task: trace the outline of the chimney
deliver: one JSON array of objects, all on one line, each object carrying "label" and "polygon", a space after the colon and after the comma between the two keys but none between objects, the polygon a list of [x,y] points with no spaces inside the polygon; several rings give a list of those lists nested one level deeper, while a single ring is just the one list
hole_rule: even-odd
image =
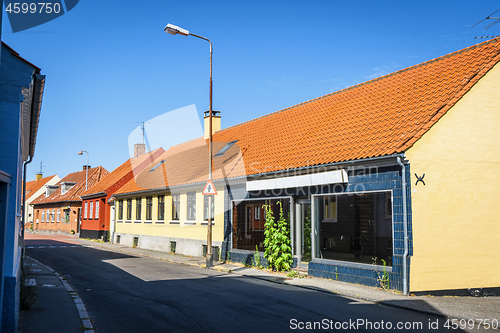
[{"label": "chimney", "polygon": [[144,154],[145,154],[145,144],[143,143],[139,143],[141,144],[135,144],[134,147],[134,158],[138,157]]},{"label": "chimney", "polygon": [[[220,111],[216,111],[212,110],[212,134],[213,134],[221,130],[221,120]],[[207,139],[209,138],[209,111],[205,111],[204,114],[204,138]]]},{"label": "chimney", "polygon": [[88,170],[86,169],[91,169],[91,166],[89,165],[84,165],[83,167],[83,171]]},{"label": "chimney", "polygon": [[39,174],[36,174],[36,181],[41,180],[43,176],[41,173],[37,173]]}]

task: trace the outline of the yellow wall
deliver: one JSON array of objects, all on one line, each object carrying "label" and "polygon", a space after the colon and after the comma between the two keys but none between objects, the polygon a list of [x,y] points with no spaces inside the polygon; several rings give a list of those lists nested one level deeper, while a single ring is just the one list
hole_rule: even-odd
[{"label": "yellow wall", "polygon": [[[412,181],[412,210],[414,255],[411,260],[410,279],[410,291],[457,289],[500,286],[500,125],[500,65],[497,65],[484,77],[405,154],[410,162]],[[415,186],[415,173],[421,176],[425,173],[425,186],[421,183]]]},{"label": "yellow wall", "polygon": [[[203,240],[207,240],[207,227],[206,223],[202,225],[203,217],[204,198],[200,188],[196,193],[196,221],[187,221],[187,192],[180,192],[180,215],[179,224],[171,224],[172,210],[172,198],[169,194],[165,196],[165,221],[157,221],[158,195],[152,195],[153,200],[152,223],[145,223],[146,219],[146,196],[141,197],[134,197],[132,204],[132,223],[116,223],[116,232],[121,233],[181,238]],[[224,213],[224,189],[217,187],[218,195],[215,196],[214,221],[215,225],[212,226],[212,235],[213,241],[223,241]],[[136,212],[136,200],[139,198],[142,200],[141,207],[141,223],[135,222]],[[123,213],[124,221],[126,216],[126,198],[124,200]],[[189,222],[196,222],[196,225],[190,225]]]}]

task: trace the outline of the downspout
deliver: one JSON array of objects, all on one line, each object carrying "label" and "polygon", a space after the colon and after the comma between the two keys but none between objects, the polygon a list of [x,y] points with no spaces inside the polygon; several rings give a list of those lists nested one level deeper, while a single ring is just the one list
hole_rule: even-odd
[{"label": "downspout", "polygon": [[404,242],[403,265],[403,294],[406,295],[408,294],[408,285],[407,270],[408,246],[408,241],[407,218],[407,205],[406,188],[407,184],[406,179],[406,175],[405,171],[406,171],[405,165],[401,161],[401,159],[398,155],[397,159],[397,163],[401,166],[402,170],[402,188],[403,210],[403,220]]},{"label": "downspout", "polygon": [[22,204],[22,213],[21,211],[22,217],[21,234],[21,238],[23,242],[22,247],[23,249],[24,247],[24,241],[25,221],[25,214],[26,194],[26,174],[27,164],[29,164],[32,162],[33,158],[34,157],[30,156],[28,161],[24,162],[23,165],[23,185],[22,189],[23,193]]}]

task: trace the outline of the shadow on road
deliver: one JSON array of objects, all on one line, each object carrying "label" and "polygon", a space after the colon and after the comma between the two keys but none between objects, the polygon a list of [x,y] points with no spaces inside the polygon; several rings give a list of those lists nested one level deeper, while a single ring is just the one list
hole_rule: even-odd
[{"label": "shadow on road", "polygon": [[[270,332],[309,331],[319,330],[329,332],[369,332],[386,330],[422,332],[450,332],[444,326],[446,318],[395,308],[391,308],[356,299],[265,281],[266,277],[251,278],[233,274],[170,263],[155,259],[85,247],[75,248],[43,248],[27,249],[28,255],[51,267],[65,277],[82,299],[93,322],[96,332]],[[419,306],[426,311],[434,311],[422,300]],[[467,332],[456,328],[453,332]]]}]

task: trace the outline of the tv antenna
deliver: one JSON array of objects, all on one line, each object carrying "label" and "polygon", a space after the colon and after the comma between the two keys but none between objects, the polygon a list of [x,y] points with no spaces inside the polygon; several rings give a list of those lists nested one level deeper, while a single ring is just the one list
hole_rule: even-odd
[{"label": "tv antenna", "polygon": [[[471,27],[472,28],[476,26],[486,20],[492,20],[494,21],[484,27],[484,30],[487,30],[493,26],[499,23],[500,23],[500,16],[495,17],[491,16],[500,11],[500,9],[497,10]],[[492,38],[499,37],[499,35],[489,35],[487,36],[483,36],[477,37],[476,35],[475,39],[486,38]]]},{"label": "tv antenna", "polygon": [[39,174],[43,174],[43,162],[40,162],[40,167]]},{"label": "tv antenna", "polygon": [[142,140],[142,144],[145,144],[145,126],[143,125],[148,124],[149,124],[152,122],[133,122],[136,123],[140,123],[141,125],[141,130]]}]

